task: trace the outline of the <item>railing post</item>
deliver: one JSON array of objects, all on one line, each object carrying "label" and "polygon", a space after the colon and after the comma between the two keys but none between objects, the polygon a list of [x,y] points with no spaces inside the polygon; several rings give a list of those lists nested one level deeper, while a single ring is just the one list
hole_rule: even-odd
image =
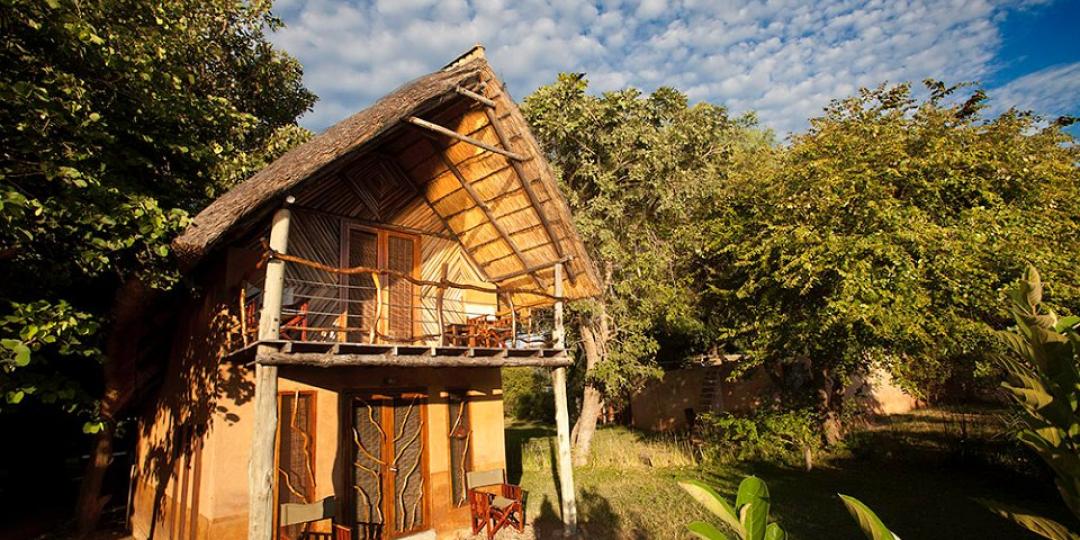
[{"label": "railing post", "polygon": [[446,285],[447,281],[448,267],[448,263],[443,263],[441,267],[440,281],[437,290],[436,301],[437,321],[439,337],[439,346],[445,346],[446,331],[445,326],[445,320],[443,308]]},{"label": "railing post", "polygon": [[[558,445],[558,465],[565,536],[575,536],[577,531],[576,493],[573,475],[567,393],[567,375],[565,367],[556,367],[552,373],[552,381],[556,412],[556,421]],[[554,347],[565,349],[564,307],[563,296],[563,264],[559,263],[554,266],[554,292],[555,296],[553,330],[552,335]]]},{"label": "railing post", "polygon": [[372,277],[376,292],[375,312],[369,333],[369,343],[375,344],[378,333],[377,329],[381,321],[382,311],[383,294],[381,284],[380,277],[378,272],[372,272]]},{"label": "railing post", "polygon": [[[259,360],[275,350],[273,346],[261,344],[257,347],[255,368],[254,427],[249,464],[249,540],[270,540],[273,536],[273,490],[277,417],[278,374],[276,366],[263,365]],[[285,270],[284,261],[271,259],[267,262],[264,286],[263,303],[259,324],[259,341],[274,340],[279,338]],[[288,208],[283,208],[274,213],[270,235],[270,248],[279,253],[286,253],[287,249],[291,214]]]}]

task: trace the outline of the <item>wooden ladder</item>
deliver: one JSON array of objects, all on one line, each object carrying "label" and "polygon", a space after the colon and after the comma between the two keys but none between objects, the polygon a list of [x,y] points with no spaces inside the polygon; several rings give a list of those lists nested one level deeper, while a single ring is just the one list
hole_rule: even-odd
[{"label": "wooden ladder", "polygon": [[699,413],[704,413],[711,412],[714,408],[715,400],[720,384],[720,369],[717,367],[708,367],[703,379],[699,405]]}]

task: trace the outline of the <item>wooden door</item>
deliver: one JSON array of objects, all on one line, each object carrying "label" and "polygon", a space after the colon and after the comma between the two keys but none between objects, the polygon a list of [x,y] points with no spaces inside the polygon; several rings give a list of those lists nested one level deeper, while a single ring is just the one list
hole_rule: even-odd
[{"label": "wooden door", "polygon": [[[381,280],[381,298],[370,274],[347,275],[342,299],[346,304],[344,311],[347,330],[344,340],[351,342],[368,342],[371,336],[370,331],[374,325],[377,342],[408,343],[413,341],[417,324],[417,289],[409,280],[384,274]],[[354,226],[346,226],[344,232],[342,260],[344,266],[353,267],[362,266],[398,272],[417,277],[419,262],[419,242],[415,236],[373,228]],[[382,303],[379,310],[376,306],[377,302]]]},{"label": "wooden door", "polygon": [[351,399],[349,421],[350,456],[353,460],[350,475],[351,506],[356,524],[357,539],[391,539],[424,530],[429,526],[427,503],[428,497],[426,421],[426,398],[422,394],[410,392],[355,394]]}]

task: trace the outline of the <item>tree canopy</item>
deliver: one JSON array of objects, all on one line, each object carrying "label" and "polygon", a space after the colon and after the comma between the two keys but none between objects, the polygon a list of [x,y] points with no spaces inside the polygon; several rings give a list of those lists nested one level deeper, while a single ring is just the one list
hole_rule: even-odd
[{"label": "tree canopy", "polygon": [[34,1],[13,0],[0,7],[4,36],[0,50],[0,130],[0,267],[5,278],[0,283],[0,406],[10,407],[31,399],[56,404],[94,420],[104,357],[102,342],[109,326],[118,289],[135,279],[160,290],[174,286],[178,277],[168,246],[190,214],[309,134],[294,123],[316,100],[301,84],[301,65],[271,45],[264,34],[280,24],[262,3],[246,4],[223,0],[156,3],[58,0]]},{"label": "tree canopy", "polygon": [[[632,89],[595,96],[588,93],[588,82],[582,75],[562,74],[554,84],[540,88],[524,100],[524,112],[553,166],[557,169],[574,215],[575,224],[601,275],[602,295],[594,301],[573,305],[577,333],[584,351],[586,387],[581,417],[590,422],[599,408],[601,392],[608,400],[619,400],[660,371],[655,361],[661,341],[686,343],[700,348],[708,335],[697,307],[700,290],[692,266],[705,241],[700,224],[717,204],[717,194],[725,190],[733,171],[745,163],[760,162],[754,155],[771,152],[768,134],[755,130],[753,117],[731,118],[725,108],[706,103],[690,105],[686,96],[671,88],[659,88],[649,96]],[[581,453],[587,451],[587,442],[578,445]]]},{"label": "tree canopy", "polygon": [[1080,275],[1075,263],[1080,252],[1080,175],[1077,148],[1058,123],[1048,124],[1032,114],[1012,110],[993,118],[984,117],[986,95],[928,81],[928,97],[916,99],[908,85],[884,86],[833,102],[805,133],[794,136],[769,174],[750,175],[742,188],[728,191],[730,211],[716,213],[707,223],[709,241],[699,275],[709,286],[703,306],[711,325],[724,330],[727,340],[749,356],[749,364],[809,362],[819,388],[839,397],[847,377],[877,365],[891,370],[908,388],[931,396],[953,377],[973,373],[996,345],[991,329],[1005,321],[999,300],[1006,285],[1029,263],[1045,269],[1059,305],[1080,306]]}]

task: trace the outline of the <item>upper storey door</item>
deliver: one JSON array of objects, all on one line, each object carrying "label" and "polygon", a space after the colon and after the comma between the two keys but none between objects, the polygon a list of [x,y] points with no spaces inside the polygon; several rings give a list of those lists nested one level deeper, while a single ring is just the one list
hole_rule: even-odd
[{"label": "upper storey door", "polygon": [[[413,341],[418,316],[416,307],[419,303],[415,286],[406,279],[386,274],[381,275],[378,285],[369,273],[345,275],[346,286],[343,298],[347,304],[345,311],[346,341],[363,343],[370,341],[372,325],[375,329],[375,342],[388,343],[407,343]],[[419,263],[419,243],[415,236],[368,227],[348,226],[344,232],[343,266],[351,267],[364,266],[416,276]]]}]

